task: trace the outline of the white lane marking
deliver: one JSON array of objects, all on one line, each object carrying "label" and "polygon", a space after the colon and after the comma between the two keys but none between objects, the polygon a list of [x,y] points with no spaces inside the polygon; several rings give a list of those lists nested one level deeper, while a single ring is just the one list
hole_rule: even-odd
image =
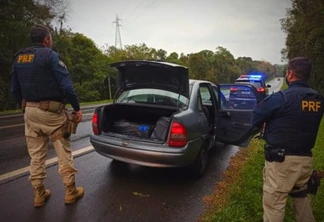
[{"label": "white lane marking", "polygon": [[[1,175],[0,176],[0,182],[4,180],[8,179],[12,177],[19,176],[17,175],[23,174],[30,171],[30,166],[28,166],[5,174]],[[74,157],[81,154],[86,153],[90,151],[94,150],[93,146],[89,146],[72,152],[73,157]],[[47,166],[57,162],[57,157],[56,157],[46,160],[45,165]]]},{"label": "white lane marking", "polygon": [[22,126],[25,124],[23,123],[21,124],[17,124],[4,126],[0,127],[0,129],[12,128],[15,127]]},{"label": "white lane marking", "polygon": [[[23,123],[19,124],[16,124],[12,125],[2,126],[1,125],[0,130],[3,129],[12,128],[20,126],[23,126],[25,124]],[[94,114],[92,113],[86,113],[88,114],[83,114],[83,118],[85,116],[90,116]]]},{"label": "white lane marking", "polygon": [[2,115],[1,114],[0,119],[9,118],[18,117],[19,115],[19,117],[24,115],[22,114],[12,114],[10,115]]}]

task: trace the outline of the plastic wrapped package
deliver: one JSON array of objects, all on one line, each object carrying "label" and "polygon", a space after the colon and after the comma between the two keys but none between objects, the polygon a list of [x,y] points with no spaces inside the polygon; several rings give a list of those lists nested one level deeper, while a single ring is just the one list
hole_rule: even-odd
[{"label": "plastic wrapped package", "polygon": [[115,121],[113,125],[116,133],[143,138],[150,138],[151,133],[154,126],[147,124],[141,124],[133,122],[130,122],[124,119],[117,121]]}]

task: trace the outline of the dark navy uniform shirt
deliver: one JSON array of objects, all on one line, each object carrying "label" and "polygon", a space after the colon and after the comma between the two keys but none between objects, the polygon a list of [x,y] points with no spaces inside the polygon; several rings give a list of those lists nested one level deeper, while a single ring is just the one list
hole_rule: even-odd
[{"label": "dark navy uniform shirt", "polygon": [[318,129],[324,110],[324,101],[323,97],[309,87],[305,82],[299,81],[295,81],[290,85],[288,89],[272,94],[266,98],[255,108],[252,119],[253,126],[262,127],[265,122],[264,138],[268,144],[284,148],[289,152],[295,154],[309,154],[315,143]]},{"label": "dark navy uniform shirt", "polygon": [[65,101],[69,102],[75,111],[79,111],[80,107],[77,95],[74,89],[71,77],[65,64],[60,60],[59,55],[54,51],[41,45],[37,45],[21,51],[16,54],[12,69],[11,78],[11,93],[19,104],[21,104],[22,100],[31,101],[53,100],[65,102]]}]

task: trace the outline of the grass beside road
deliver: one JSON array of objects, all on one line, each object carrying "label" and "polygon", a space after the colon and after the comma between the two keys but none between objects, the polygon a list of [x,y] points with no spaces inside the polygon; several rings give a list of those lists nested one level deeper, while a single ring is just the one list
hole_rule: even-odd
[{"label": "grass beside road", "polygon": [[[263,147],[264,141],[253,139],[248,148],[243,148],[232,158],[229,166],[225,173],[221,182],[217,183],[213,194],[204,198],[207,207],[205,213],[201,216],[201,221],[240,221],[253,222],[262,221],[263,210],[262,205],[262,187],[263,183],[262,178],[262,172],[264,164]],[[320,170],[324,170],[324,119],[322,119],[315,147],[313,150],[314,156],[314,169]],[[324,215],[323,207],[324,199],[324,185],[321,185],[316,196],[312,196],[312,205],[313,211],[316,221],[324,221]],[[290,222],[295,221],[290,206],[291,202],[289,198],[286,207],[286,214],[285,221]]]},{"label": "grass beside road", "polygon": [[[241,148],[239,152],[233,157],[232,157],[228,168],[223,175],[223,180],[216,184],[214,191],[211,195],[204,198],[206,205],[206,210],[199,220],[204,221],[224,221],[257,222],[262,221],[263,212],[262,203],[262,188],[263,184],[262,177],[262,173],[264,165],[264,160],[263,147],[264,141],[262,140],[253,139],[250,144],[249,148]],[[316,144],[313,150],[314,156],[314,169],[320,170],[324,171],[324,119],[323,117],[318,134]],[[324,198],[324,186],[322,180],[322,185],[320,186],[316,196],[312,196],[312,205],[313,211],[316,221],[324,221],[324,212],[323,208]],[[290,222],[295,221],[291,209],[291,201],[289,197],[286,207],[286,213],[285,222]],[[285,82],[282,88],[287,88]]]}]

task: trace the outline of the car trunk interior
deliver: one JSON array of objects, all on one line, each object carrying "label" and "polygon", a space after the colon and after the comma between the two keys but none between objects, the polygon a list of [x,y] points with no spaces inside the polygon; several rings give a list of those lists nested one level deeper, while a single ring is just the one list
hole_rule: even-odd
[{"label": "car trunk interior", "polygon": [[170,123],[172,115],[177,112],[177,108],[169,107],[161,107],[145,105],[131,104],[113,104],[105,106],[104,111],[103,119],[101,127],[102,131],[111,135],[118,136],[126,136],[129,138],[150,140],[157,141],[164,141],[166,138]]}]

